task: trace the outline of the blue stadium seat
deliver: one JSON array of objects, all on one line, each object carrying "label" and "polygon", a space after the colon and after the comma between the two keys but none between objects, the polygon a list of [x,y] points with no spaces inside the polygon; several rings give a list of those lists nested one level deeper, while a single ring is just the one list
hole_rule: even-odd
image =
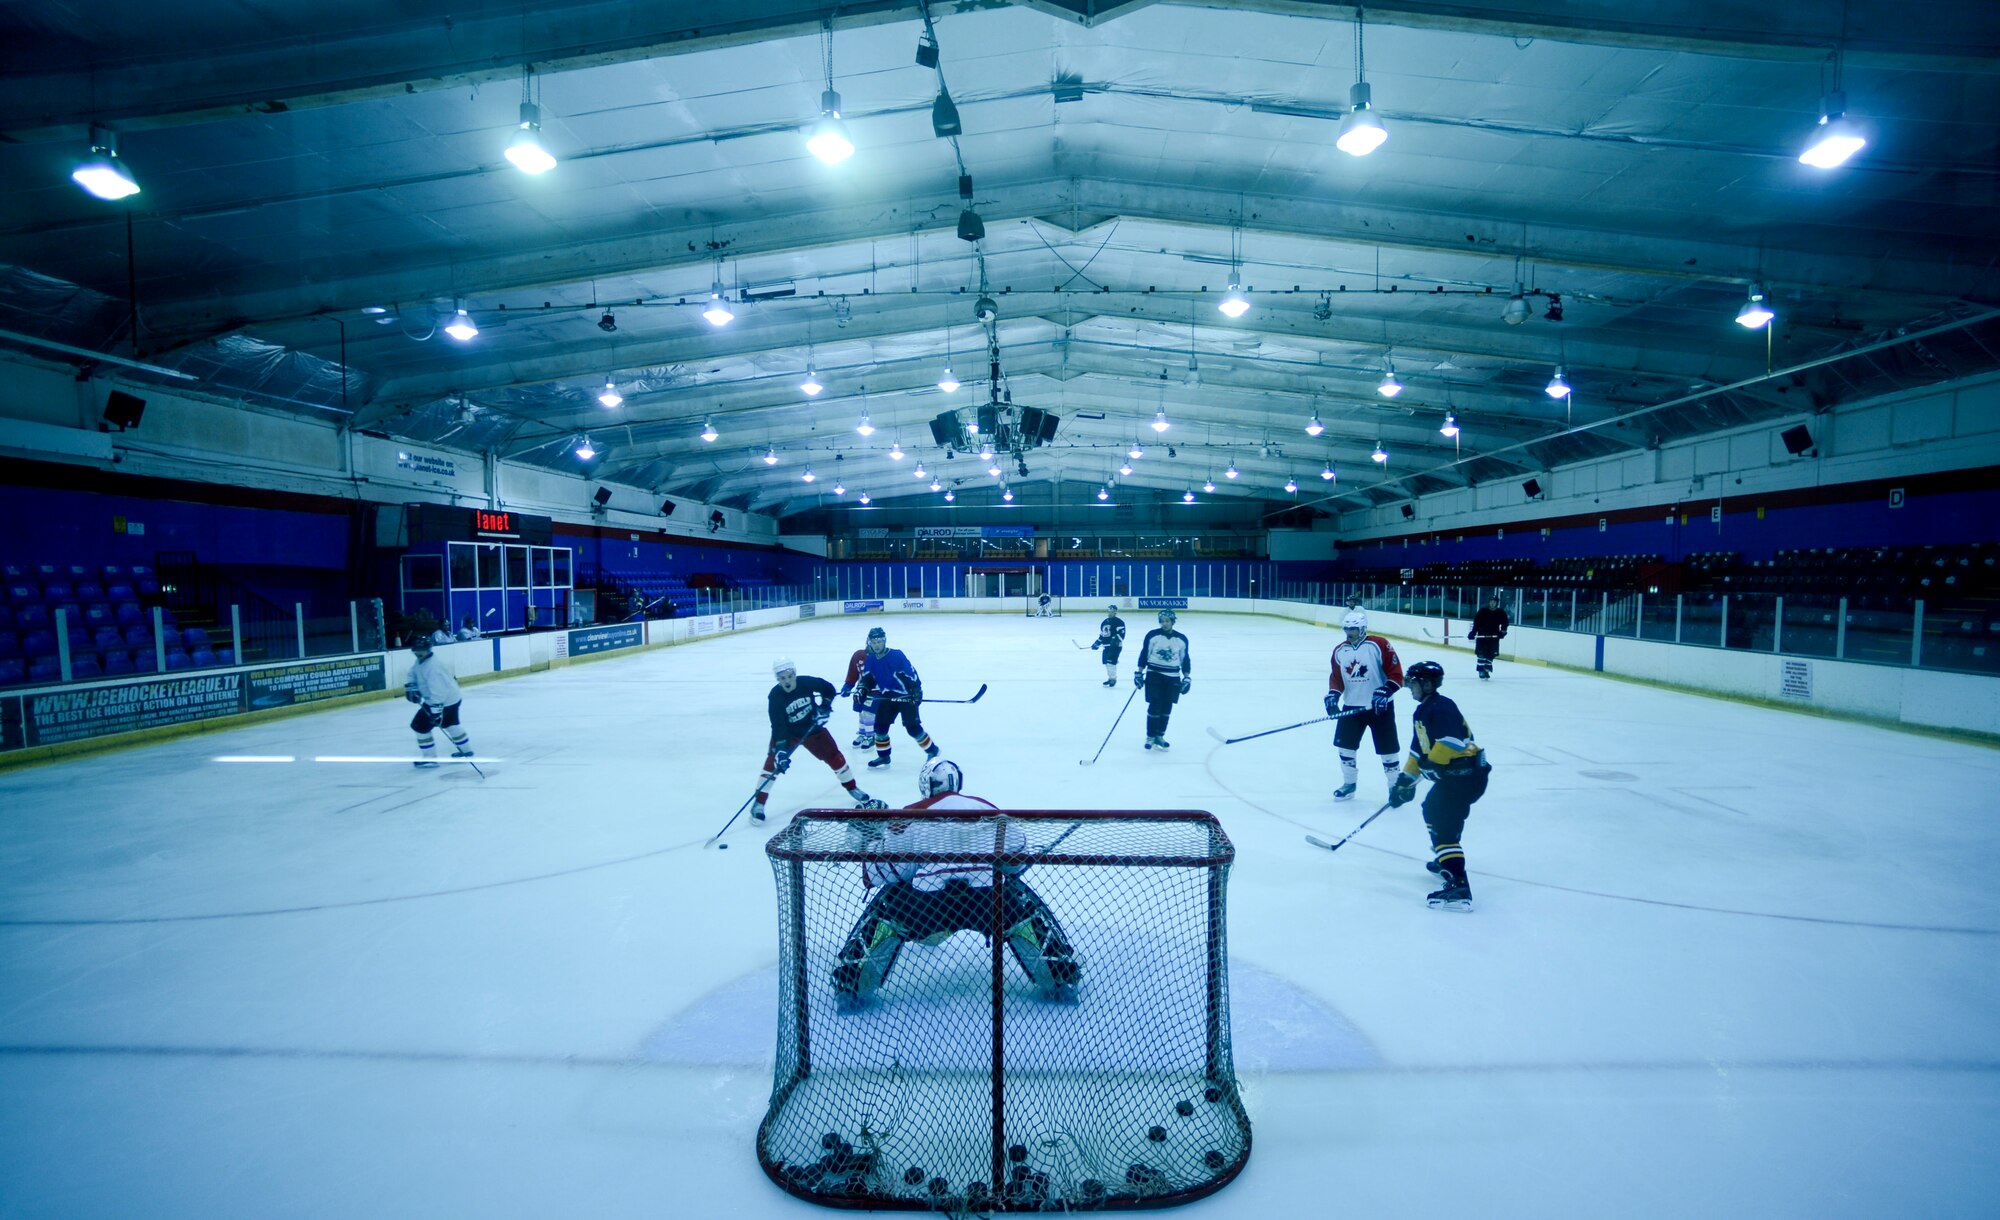
[{"label": "blue stadium seat", "polygon": [[136,564],[131,567],[132,582],[142,595],[158,594],[159,590],[157,577],[149,566]]},{"label": "blue stadium seat", "polygon": [[231,648],[223,647],[216,650],[218,661],[221,665],[228,666],[236,664],[235,654]]},{"label": "blue stadium seat", "polygon": [[53,656],[39,656],[31,659],[28,669],[27,676],[29,682],[39,684],[60,681],[60,668],[58,660]]},{"label": "blue stadium seat", "polygon": [[94,628],[111,624],[115,618],[114,608],[108,603],[94,602],[84,605],[82,619],[85,625]]},{"label": "blue stadium seat", "polygon": [[105,595],[102,585],[91,579],[85,578],[77,581],[75,585],[75,595],[79,601],[86,602],[102,600]]},{"label": "blue stadium seat", "polygon": [[108,581],[105,587],[105,597],[114,602],[125,602],[136,601],[137,595],[133,587],[128,581]]},{"label": "blue stadium seat", "polygon": [[191,651],[190,658],[194,667],[210,667],[222,664],[215,652],[205,647],[197,647]]},{"label": "blue stadium seat", "polygon": [[74,595],[72,586],[65,580],[58,577],[45,582],[42,587],[42,595],[45,600],[51,602],[70,601]]},{"label": "blue stadium seat", "polygon": [[134,671],[140,673],[151,673],[157,670],[157,658],[151,647],[143,650],[136,650],[131,654]]},{"label": "blue stadium seat", "polygon": [[0,602],[0,629],[12,629],[15,624],[13,607]]},{"label": "blue stadium seat", "polygon": [[57,652],[57,642],[53,632],[43,627],[20,634],[20,645],[22,653],[31,658],[45,656],[53,658]]},{"label": "blue stadium seat", "polygon": [[24,660],[20,658],[0,658],[0,686],[22,685],[27,681],[26,666]]},{"label": "blue stadium seat", "polygon": [[211,643],[206,631],[200,628],[188,627],[181,634],[181,638],[185,647],[190,650],[210,647]]},{"label": "blue stadium seat", "polygon": [[103,669],[95,654],[86,652],[82,654],[72,656],[71,667],[72,680],[96,679],[103,676]]},{"label": "blue stadium seat", "polygon": [[134,672],[134,666],[127,652],[120,650],[111,650],[103,654],[103,672],[108,676],[128,675]]},{"label": "blue stadium seat", "polygon": [[127,648],[152,650],[154,642],[150,624],[137,623],[126,627],[124,634],[124,643]]},{"label": "blue stadium seat", "polygon": [[120,631],[114,626],[98,626],[94,631],[91,638],[91,646],[99,650],[119,648],[123,646],[123,640]]},{"label": "blue stadium seat", "polygon": [[10,630],[0,631],[0,657],[21,657],[22,651],[17,634]]},{"label": "blue stadium seat", "polygon": [[135,601],[123,601],[116,604],[114,608],[114,620],[123,627],[144,622],[146,618],[143,608]]},{"label": "blue stadium seat", "polygon": [[178,649],[169,649],[167,656],[167,670],[174,670],[190,668],[192,664],[191,658],[185,651]]},{"label": "blue stadium seat", "polygon": [[102,576],[107,585],[111,583],[123,580],[125,571],[123,567],[119,565],[107,564],[102,567]]}]

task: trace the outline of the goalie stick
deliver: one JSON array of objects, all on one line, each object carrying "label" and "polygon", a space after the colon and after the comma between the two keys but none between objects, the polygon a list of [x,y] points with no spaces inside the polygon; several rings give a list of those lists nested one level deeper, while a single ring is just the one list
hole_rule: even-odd
[{"label": "goalie stick", "polygon": [[1096,752],[1088,759],[1079,759],[1079,765],[1087,766],[1092,765],[1098,760],[1123,717],[1141,688],[1135,685],[1126,702]]},{"label": "goalie stick", "polygon": [[1351,715],[1367,712],[1371,709],[1366,705],[1348,708],[1343,708],[1340,712],[1294,723],[1233,738],[1226,738],[1216,729],[1211,727],[1206,730],[1210,736],[1222,744],[1227,745],[1315,724],[1337,721]]},{"label": "goalie stick", "polygon": [[1336,851],[1384,812],[1392,807],[1386,802],[1339,841],[1331,844],[1313,835],[1305,835],[1306,840],[1311,844],[1330,852]]}]

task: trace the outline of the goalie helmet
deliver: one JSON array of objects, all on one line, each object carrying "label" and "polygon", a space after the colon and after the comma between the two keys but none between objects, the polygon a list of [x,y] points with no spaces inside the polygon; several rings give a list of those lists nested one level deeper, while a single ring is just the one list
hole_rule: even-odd
[{"label": "goalie helmet", "polygon": [[921,769],[917,777],[920,796],[927,798],[945,792],[958,792],[962,790],[963,774],[959,766],[950,760],[939,758],[927,762]]},{"label": "goalie helmet", "polygon": [[1169,609],[1162,609],[1158,615],[1158,622],[1163,626],[1173,626],[1177,621],[1177,616],[1173,610]]}]

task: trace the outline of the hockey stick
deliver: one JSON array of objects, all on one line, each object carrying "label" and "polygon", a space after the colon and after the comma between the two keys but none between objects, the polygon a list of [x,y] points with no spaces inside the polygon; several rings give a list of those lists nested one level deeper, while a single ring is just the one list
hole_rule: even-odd
[{"label": "hockey stick", "polygon": [[976,703],[986,692],[988,688],[983,682],[973,696],[966,699],[923,699],[921,703],[930,704],[967,704]]},{"label": "hockey stick", "polygon": [[1340,720],[1352,715],[1368,712],[1372,709],[1367,706],[1344,708],[1339,712],[1332,715],[1326,715],[1271,729],[1231,738],[1226,738],[1216,729],[1212,727],[1206,729],[1209,735],[1222,744],[1227,745],[1315,724]]},{"label": "hockey stick", "polygon": [[1079,760],[1079,765],[1090,766],[1098,760],[1125,713],[1129,708],[1139,692],[1141,688],[1135,685],[1128,698],[1107,734],[1096,753],[1090,758],[1086,760]]},{"label": "hockey stick", "polygon": [[1071,642],[1077,649],[1088,649],[1092,646],[1082,644],[1082,643],[1072,638]]},{"label": "hockey stick", "polygon": [[751,795],[725,823],[720,829],[703,844],[704,848],[713,846],[739,817],[748,809],[757,796],[761,794],[775,781],[776,775],[772,774],[762,779]]},{"label": "hockey stick", "polygon": [[1338,842],[1330,844],[1313,835],[1305,836],[1306,840],[1313,845],[1331,852],[1337,850],[1383,813],[1392,806],[1386,802]]}]

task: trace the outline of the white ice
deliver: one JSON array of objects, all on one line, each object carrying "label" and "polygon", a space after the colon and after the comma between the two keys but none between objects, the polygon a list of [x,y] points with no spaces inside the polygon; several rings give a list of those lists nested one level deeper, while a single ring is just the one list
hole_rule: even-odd
[{"label": "white ice", "polygon": [[[1087,645],[1096,619],[1073,611],[1059,620],[953,615],[817,620],[467,687],[464,719],[490,775],[389,762],[313,763],[314,756],[407,756],[406,704],[390,700],[0,774],[0,1217],[768,1217],[816,1214],[766,1181],[752,1155],[774,1047],[776,916],[763,830],[739,822],[722,852],[700,846],[756,783],[772,656],[837,680],[867,626],[882,622],[940,699],[992,688],[976,706],[928,706],[924,721],[978,792],[1004,807],[1205,808],[1219,815],[1239,852],[1229,898],[1235,1055],[1256,1140],[1243,1177],[1185,1214],[1205,1216],[1992,1216],[2000,1191],[2000,887],[1994,883],[2000,754],[1988,748],[1512,663],[1481,684],[1464,654],[1404,643],[1405,662],[1435,655],[1497,770],[1464,835],[1478,909],[1467,916],[1425,908],[1427,842],[1414,807],[1387,813],[1334,856],[1302,840],[1343,835],[1383,801],[1383,778],[1364,752],[1360,800],[1335,805],[1331,735],[1315,727],[1221,748],[1203,730],[1247,732],[1316,714],[1332,632],[1248,615],[1186,614],[1195,685],[1172,718],[1170,754],[1141,751],[1143,701],[1134,704],[1096,766],[1082,767],[1129,696],[1130,648],[1113,690]],[[773,813],[845,801],[827,768],[804,756],[774,792]],[[892,770],[856,773],[880,797],[911,801],[919,754],[899,732]],[[220,763],[219,756],[294,756],[294,763]]]}]

